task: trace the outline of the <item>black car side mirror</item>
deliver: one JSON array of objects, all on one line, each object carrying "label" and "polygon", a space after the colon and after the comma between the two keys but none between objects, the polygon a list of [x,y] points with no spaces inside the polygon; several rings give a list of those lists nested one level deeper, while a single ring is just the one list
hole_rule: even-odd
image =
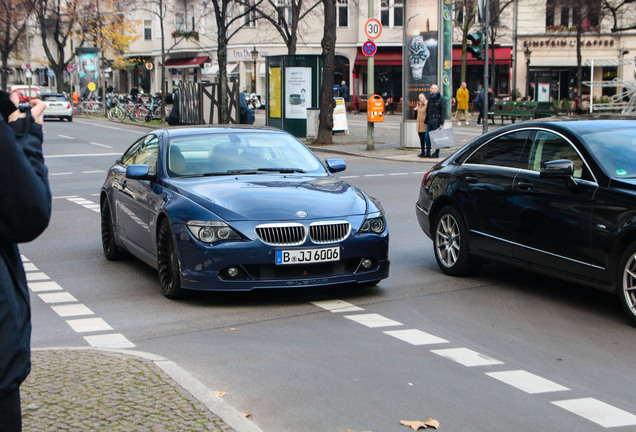
[{"label": "black car side mirror", "polygon": [[332,173],[341,172],[345,170],[346,168],[346,164],[344,160],[340,159],[327,159],[325,160],[328,170]]},{"label": "black car side mirror", "polygon": [[149,165],[131,165],[127,167],[125,177],[130,179],[143,180],[155,180],[156,176],[149,173]]},{"label": "black car side mirror", "polygon": [[540,177],[545,178],[568,178],[573,176],[574,170],[574,163],[569,160],[555,160],[553,161],[549,161],[542,164],[540,172]]}]

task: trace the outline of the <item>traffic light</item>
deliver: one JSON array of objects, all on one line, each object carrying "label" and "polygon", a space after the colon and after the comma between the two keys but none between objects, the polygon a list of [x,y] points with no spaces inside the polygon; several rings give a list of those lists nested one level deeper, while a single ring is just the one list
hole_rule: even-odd
[{"label": "traffic light", "polygon": [[474,58],[479,59],[483,58],[483,32],[475,32],[477,33],[472,33],[467,36],[467,39],[469,44],[467,48],[467,52],[471,54]]}]

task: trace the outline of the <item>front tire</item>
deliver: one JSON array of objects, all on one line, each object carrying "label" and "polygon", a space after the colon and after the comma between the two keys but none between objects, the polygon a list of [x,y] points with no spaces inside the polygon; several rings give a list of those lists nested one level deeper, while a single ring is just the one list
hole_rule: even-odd
[{"label": "front tire", "polygon": [[451,206],[445,206],[437,215],[434,225],[433,239],[435,256],[439,267],[445,274],[453,276],[465,276],[473,274],[480,269],[481,263],[476,260],[469,254],[468,239],[468,231],[461,215],[457,209]]},{"label": "front tire", "polygon": [[170,224],[168,220],[164,219],[160,226],[157,238],[157,259],[159,278],[161,286],[164,296],[170,299],[177,299],[183,296],[183,291],[181,284],[178,255]]},{"label": "front tire", "polygon": [[618,293],[621,304],[633,325],[636,325],[636,241],[627,248],[621,259],[618,271]]},{"label": "front tire", "polygon": [[116,245],[113,220],[109,202],[107,197],[104,197],[101,203],[101,233],[103,250],[106,258],[111,261],[116,261],[125,258],[127,254],[125,250]]}]

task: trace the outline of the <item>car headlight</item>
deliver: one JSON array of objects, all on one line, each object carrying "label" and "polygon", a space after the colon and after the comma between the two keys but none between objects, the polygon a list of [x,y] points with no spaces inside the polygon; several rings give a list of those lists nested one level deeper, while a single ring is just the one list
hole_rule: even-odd
[{"label": "car headlight", "polygon": [[218,221],[189,221],[186,225],[190,232],[199,240],[206,243],[213,243],[221,241],[236,240],[241,240],[241,236],[228,225],[224,222]]},{"label": "car headlight", "polygon": [[361,228],[358,233],[370,233],[379,234],[383,233],[386,227],[386,223],[383,214],[377,214],[372,215],[368,215]]}]

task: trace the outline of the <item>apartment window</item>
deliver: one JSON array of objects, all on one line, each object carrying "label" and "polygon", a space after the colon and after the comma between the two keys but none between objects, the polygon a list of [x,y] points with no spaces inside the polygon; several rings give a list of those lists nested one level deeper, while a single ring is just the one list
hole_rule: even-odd
[{"label": "apartment window", "polygon": [[[256,27],[256,11],[253,9],[247,13],[244,17],[244,21],[245,27],[254,28]],[[256,0],[247,0],[245,4],[246,11],[254,7],[254,1]]]},{"label": "apartment window", "polygon": [[460,6],[455,10],[455,20],[457,24],[457,25],[462,26],[464,25],[464,8]]},{"label": "apartment window", "polygon": [[348,27],[348,0],[337,0],[337,19],[338,27]]},{"label": "apartment window", "polygon": [[145,20],[144,21],[144,40],[151,40],[152,38],[152,20],[148,19],[147,19]]},{"label": "apartment window", "polygon": [[381,22],[383,26],[393,27],[402,26],[403,24],[403,19],[404,5],[403,0],[381,0]]},{"label": "apartment window", "polygon": [[175,14],[175,30],[178,31],[185,31],[185,14],[182,12],[178,12],[176,13]]},{"label": "apartment window", "polygon": [[277,0],[278,21],[278,25],[281,26],[287,24],[289,27],[292,23],[293,18],[292,11],[291,0]]},{"label": "apartment window", "polygon": [[194,10],[194,5],[190,5],[188,9],[188,20],[190,23],[190,31],[194,31],[196,30],[196,26]]}]

